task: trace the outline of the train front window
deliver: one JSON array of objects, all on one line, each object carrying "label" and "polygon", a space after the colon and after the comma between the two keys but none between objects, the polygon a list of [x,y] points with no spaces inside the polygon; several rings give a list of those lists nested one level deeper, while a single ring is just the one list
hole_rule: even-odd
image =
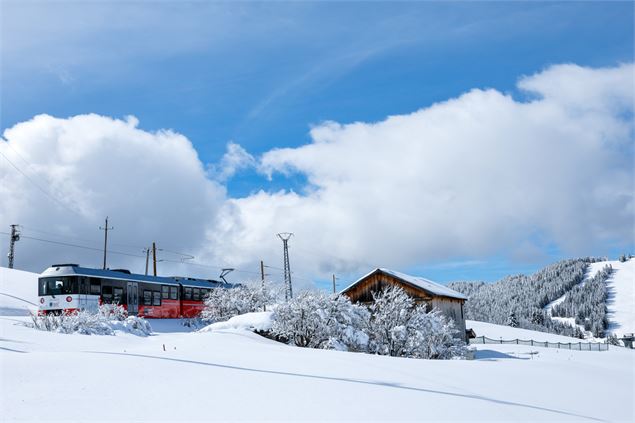
[{"label": "train front window", "polygon": [[39,278],[38,295],[40,296],[59,295],[78,294],[78,287],[77,278],[67,277],[51,277],[47,278]]}]

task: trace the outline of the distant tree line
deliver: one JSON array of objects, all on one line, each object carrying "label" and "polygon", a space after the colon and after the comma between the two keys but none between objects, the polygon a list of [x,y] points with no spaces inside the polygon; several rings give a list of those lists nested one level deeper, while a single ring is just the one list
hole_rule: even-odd
[{"label": "distant tree line", "polygon": [[[469,300],[465,304],[466,318],[486,322],[583,338],[584,334],[581,329],[551,319],[545,309],[548,304],[566,294],[583,281],[585,274],[590,263],[607,260],[604,258],[589,258],[584,258],[564,260],[548,266],[532,275],[515,275],[506,277],[494,283],[474,282],[450,282],[449,287],[468,296]],[[600,327],[599,322],[604,322],[602,327],[606,329],[605,315],[599,312],[605,305],[606,296],[599,295],[585,302],[596,304],[588,308],[582,308],[581,319],[589,319],[591,327]],[[602,284],[593,282],[591,289],[599,290]],[[570,301],[575,302],[573,297]]]},{"label": "distant tree line", "polygon": [[607,265],[591,279],[582,284],[574,286],[566,295],[564,301],[556,305],[552,309],[552,315],[559,317],[574,317],[576,324],[583,325],[586,331],[591,331],[595,337],[601,338],[605,337],[605,331],[608,327],[607,310],[606,304],[607,294],[606,282],[613,272],[612,266]]}]

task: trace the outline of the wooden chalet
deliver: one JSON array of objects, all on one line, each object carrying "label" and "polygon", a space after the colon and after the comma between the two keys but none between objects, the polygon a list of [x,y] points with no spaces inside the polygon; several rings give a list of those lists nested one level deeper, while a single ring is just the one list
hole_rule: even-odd
[{"label": "wooden chalet", "polygon": [[380,291],[389,286],[399,286],[418,303],[425,303],[428,310],[437,309],[446,316],[454,321],[456,327],[462,336],[466,337],[466,330],[464,314],[464,302],[468,299],[465,295],[439,284],[426,279],[383,268],[378,268],[359,279],[345,289],[341,293],[349,297],[352,302],[369,304],[373,301],[372,293]]}]

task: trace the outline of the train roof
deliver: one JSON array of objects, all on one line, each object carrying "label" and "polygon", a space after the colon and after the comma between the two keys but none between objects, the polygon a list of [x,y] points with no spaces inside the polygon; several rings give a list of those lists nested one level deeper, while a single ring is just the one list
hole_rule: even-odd
[{"label": "train roof", "polygon": [[113,270],[107,269],[98,269],[83,267],[76,264],[60,264],[47,268],[39,277],[72,276],[83,276],[107,278],[112,279],[127,280],[139,282],[144,282],[157,283],[169,285],[178,285],[178,283],[174,278],[136,274],[131,273],[122,269]]},{"label": "train roof", "polygon": [[188,277],[174,276],[171,278],[184,286],[198,287],[205,288],[230,287],[233,287],[233,285],[214,280],[202,279],[192,278]]}]

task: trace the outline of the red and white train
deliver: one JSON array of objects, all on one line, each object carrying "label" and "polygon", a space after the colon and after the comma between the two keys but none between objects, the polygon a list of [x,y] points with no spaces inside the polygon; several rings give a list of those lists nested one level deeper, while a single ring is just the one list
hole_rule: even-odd
[{"label": "red and white train", "polygon": [[69,313],[80,310],[96,310],[100,304],[118,304],[123,306],[130,315],[137,315],[150,318],[160,318],[197,317],[204,307],[204,297],[213,289],[222,289],[233,288],[235,285],[217,281],[180,277],[158,277],[131,273],[127,270],[121,269],[105,270],[81,267],[76,264],[55,264],[44,271],[38,279],[39,314],[43,315],[51,313]]}]

